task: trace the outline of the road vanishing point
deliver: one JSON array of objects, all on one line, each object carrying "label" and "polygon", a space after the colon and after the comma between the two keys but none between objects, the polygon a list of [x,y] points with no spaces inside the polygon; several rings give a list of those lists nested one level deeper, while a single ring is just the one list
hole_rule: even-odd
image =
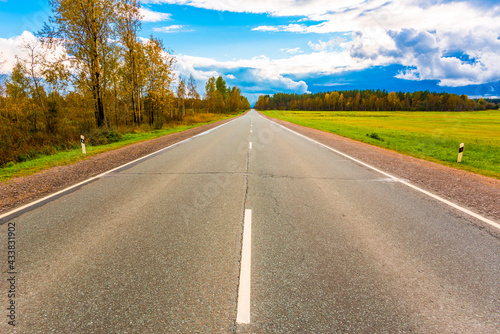
[{"label": "road vanishing point", "polygon": [[0,230],[3,245],[7,245],[8,227],[15,223],[16,247],[16,326],[8,325],[8,289],[7,248],[3,247],[1,333],[458,333],[500,333],[500,242],[496,227],[484,225],[478,218],[299,135],[251,111],[230,122],[104,174],[2,218]]}]

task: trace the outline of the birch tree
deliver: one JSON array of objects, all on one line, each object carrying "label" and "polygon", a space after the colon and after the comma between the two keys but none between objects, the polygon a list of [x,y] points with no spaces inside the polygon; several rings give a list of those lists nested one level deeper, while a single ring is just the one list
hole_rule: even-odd
[{"label": "birch tree", "polygon": [[95,120],[98,127],[102,127],[105,119],[103,97],[103,62],[110,49],[109,45],[113,35],[113,24],[116,18],[115,9],[115,0],[48,0],[54,15],[49,19],[50,25],[46,24],[40,35],[47,38],[50,43],[57,43],[63,46],[66,52],[73,60],[75,70],[79,72],[78,78],[86,81],[93,97]]},{"label": "birch tree", "polygon": [[187,88],[188,90],[188,98],[190,102],[190,107],[194,110],[197,103],[200,98],[199,94],[197,91],[197,86],[196,81],[191,73],[188,82]]},{"label": "birch tree", "polygon": [[43,87],[43,67],[46,61],[44,51],[40,49],[44,48],[41,43],[37,41],[29,41],[25,40],[21,45],[21,48],[27,56],[25,57],[17,57],[19,63],[23,68],[29,83],[29,96],[34,103],[32,112],[34,117],[34,131],[38,130],[38,118],[39,112],[41,112],[46,119],[48,107],[47,109],[46,93]]},{"label": "birch tree", "polygon": [[129,83],[129,89],[128,93],[130,97],[131,104],[131,108],[133,112],[133,120],[136,125],[139,125],[141,112],[140,93],[139,64],[140,58],[141,46],[138,40],[138,33],[141,28],[141,21],[142,17],[139,11],[140,6],[137,0],[119,0],[117,10],[118,15],[116,28],[118,36],[122,46],[124,63],[123,70],[124,80]]},{"label": "birch tree", "polygon": [[[148,96],[149,106],[149,117],[150,125],[153,125],[155,118],[160,117],[163,112],[163,108],[169,99],[170,95],[170,89],[173,78],[173,65],[175,60],[165,49],[161,40],[158,39],[151,36],[149,41],[145,44],[145,54],[146,88]],[[172,110],[171,112],[171,117],[173,117]]]},{"label": "birch tree", "polygon": [[182,110],[182,118],[186,117],[185,116],[185,108],[186,88],[186,84],[182,76],[179,79],[179,84],[177,90],[178,106],[179,110]]},{"label": "birch tree", "polygon": [[215,79],[216,78],[213,77],[209,78],[205,86],[205,107],[209,113],[211,113],[215,112],[215,105],[216,85]]}]

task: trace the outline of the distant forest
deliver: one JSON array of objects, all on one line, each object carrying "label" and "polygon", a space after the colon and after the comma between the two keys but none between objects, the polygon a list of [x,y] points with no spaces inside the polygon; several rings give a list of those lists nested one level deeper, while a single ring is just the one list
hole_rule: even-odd
[{"label": "distant forest", "polygon": [[467,111],[491,109],[497,109],[499,106],[498,101],[488,100],[481,98],[476,100],[470,99],[465,95],[460,95],[445,93],[440,93],[425,91],[419,91],[410,93],[400,92],[388,92],[384,90],[345,90],[341,91],[324,92],[313,94],[293,94],[279,93],[272,96],[266,95],[260,95],[254,108],[261,110],[289,110],[328,111]]}]

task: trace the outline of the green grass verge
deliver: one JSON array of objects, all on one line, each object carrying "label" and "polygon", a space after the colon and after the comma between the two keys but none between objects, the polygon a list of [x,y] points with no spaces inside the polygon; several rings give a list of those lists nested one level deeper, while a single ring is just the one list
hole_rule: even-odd
[{"label": "green grass verge", "polygon": [[[449,166],[493,177],[500,178],[500,110],[492,110],[469,112],[375,112],[303,111],[277,111],[262,111],[266,115],[301,125],[333,133],[367,143],[423,159],[440,163]],[[459,146],[462,141],[465,145],[462,163],[456,163]]]},{"label": "green grass verge", "polygon": [[207,122],[198,123],[190,125],[180,125],[155,131],[127,133],[121,135],[120,141],[110,144],[95,146],[86,145],[86,155],[82,154],[81,147],[56,153],[51,155],[42,156],[31,160],[14,164],[12,163],[0,169],[0,182],[4,182],[14,177],[23,176],[27,176],[51,167],[67,165],[86,159],[101,153],[113,150],[136,143],[153,139],[170,134],[175,133],[221,120],[237,116],[240,114],[232,115],[214,114],[213,119]]}]

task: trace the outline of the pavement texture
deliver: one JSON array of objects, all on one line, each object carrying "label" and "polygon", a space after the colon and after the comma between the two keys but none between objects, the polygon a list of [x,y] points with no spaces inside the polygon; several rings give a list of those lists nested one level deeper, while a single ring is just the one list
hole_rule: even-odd
[{"label": "pavement texture", "polygon": [[[0,322],[0,333],[395,333],[500,333],[500,240],[495,232],[467,215],[292,133],[251,111],[244,116],[160,153],[116,171],[6,220],[0,227],[0,241],[6,246],[9,229],[15,221],[15,304],[16,326],[8,325],[8,292],[11,285],[6,260],[2,266],[1,307],[5,314]],[[251,320],[249,324],[236,323],[244,209],[252,209]]]}]

